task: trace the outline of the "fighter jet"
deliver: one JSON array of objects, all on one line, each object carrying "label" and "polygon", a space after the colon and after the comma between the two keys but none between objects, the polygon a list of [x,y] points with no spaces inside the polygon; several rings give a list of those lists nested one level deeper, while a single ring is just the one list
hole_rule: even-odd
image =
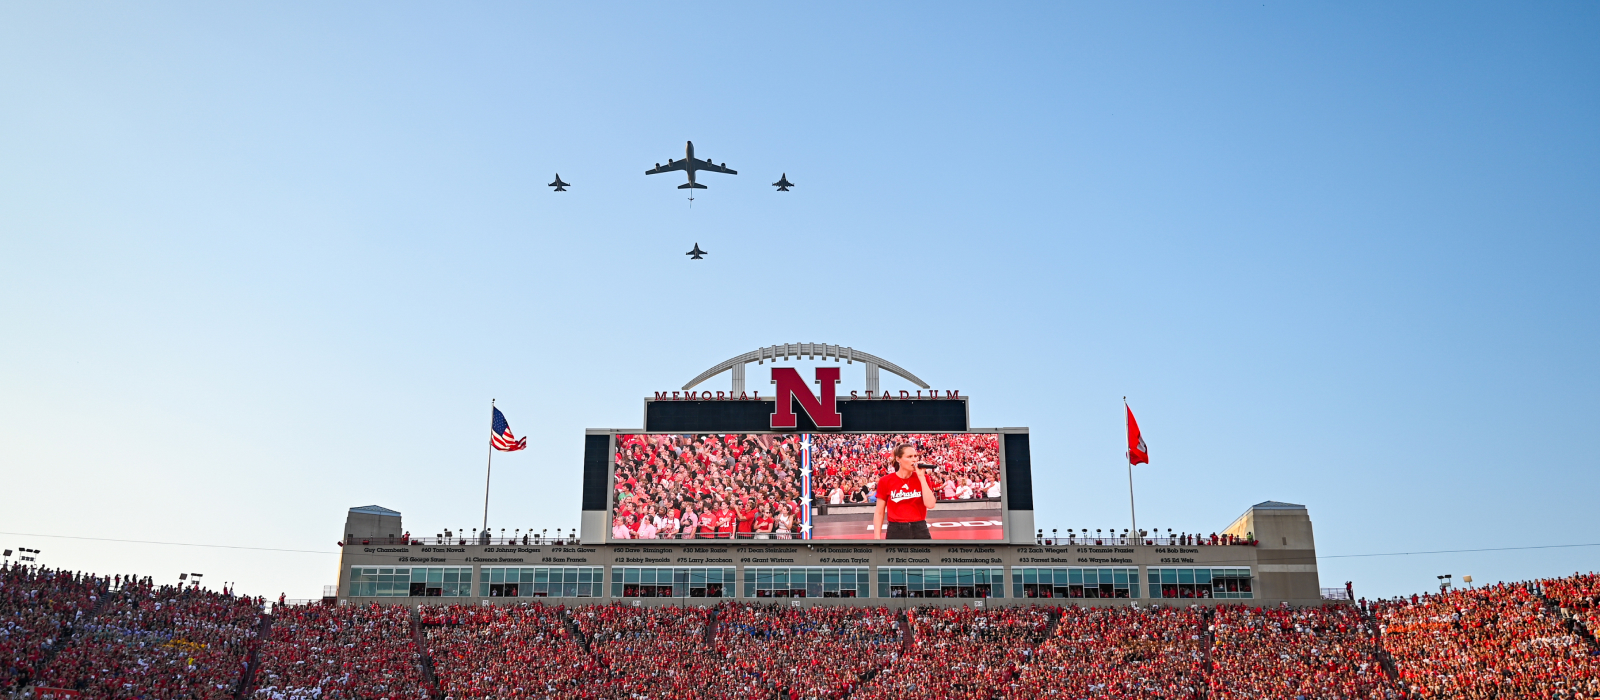
[{"label": "fighter jet", "polygon": [[773,183],[773,186],[778,187],[777,191],[789,191],[789,188],[794,186],[794,184],[787,181],[786,177],[786,173],[784,173],[778,182]]},{"label": "fighter jet", "polygon": [[691,257],[692,260],[696,260],[703,259],[703,255],[709,254],[707,251],[700,250],[696,242],[693,249],[685,254]]},{"label": "fighter jet", "polygon": [[559,192],[567,191],[565,188],[571,184],[561,181],[558,172],[555,177],[555,181],[546,185],[555,188],[554,191]]},{"label": "fighter jet", "polygon": [[655,168],[646,171],[646,175],[663,173],[680,170],[686,172],[688,179],[688,183],[678,186],[678,189],[707,189],[705,185],[697,184],[695,173],[699,170],[735,175],[737,171],[726,168],[725,164],[718,164],[694,158],[694,145],[689,140],[686,147],[686,159],[679,161],[669,160],[666,166],[657,163]]}]

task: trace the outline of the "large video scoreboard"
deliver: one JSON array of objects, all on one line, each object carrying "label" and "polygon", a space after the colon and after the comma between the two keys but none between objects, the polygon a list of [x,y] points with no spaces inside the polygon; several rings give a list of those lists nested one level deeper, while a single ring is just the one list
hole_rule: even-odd
[{"label": "large video scoreboard", "polygon": [[896,471],[891,459],[897,445],[915,445],[937,502],[925,515],[929,538],[949,543],[1033,542],[1032,501],[1027,429],[968,429],[967,397],[866,399],[839,397],[835,403],[840,424],[836,430],[818,430],[799,399],[794,401],[795,429],[779,430],[768,428],[776,411],[775,400],[699,399],[646,399],[644,429],[591,429],[586,437],[583,542],[610,543],[634,540],[729,540],[771,544],[781,540],[826,540],[832,542],[889,542],[886,523],[873,530],[881,499],[893,503],[902,496],[878,482]]}]

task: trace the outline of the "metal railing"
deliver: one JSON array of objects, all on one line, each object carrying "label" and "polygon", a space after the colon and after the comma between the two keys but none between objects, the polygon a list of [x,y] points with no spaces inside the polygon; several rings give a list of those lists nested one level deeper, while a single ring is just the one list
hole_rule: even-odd
[{"label": "metal railing", "polygon": [[[1219,535],[1214,542],[1209,535],[1145,537],[1115,536],[1071,533],[1064,535],[1036,535],[1036,544],[1047,546],[1151,546],[1174,547],[1226,546],[1258,546],[1258,541]],[[504,536],[479,537],[454,535],[449,537],[438,536],[386,537],[348,537],[344,544],[350,546],[544,546],[578,545],[579,541],[576,537]],[[668,540],[746,540],[801,539],[800,533],[796,531],[787,533],[738,532],[734,533],[681,533],[663,534],[651,539]]]},{"label": "metal railing", "polygon": [[402,537],[348,537],[343,544],[347,546],[448,546],[491,545],[504,546],[575,545],[579,543],[575,537],[502,536],[489,537],[459,536],[412,536],[408,538]]},{"label": "metal railing", "polygon": [[1350,593],[1344,588],[1321,588],[1321,598],[1325,600],[1336,600],[1347,601],[1351,600]]},{"label": "metal railing", "polygon": [[1066,535],[1050,535],[1036,536],[1036,544],[1047,546],[1152,546],[1175,547],[1226,546],[1257,546],[1259,541],[1220,536],[1214,541],[1208,536],[1202,537],[1197,535],[1187,536],[1138,537],[1134,536],[1104,536],[1073,533]]}]

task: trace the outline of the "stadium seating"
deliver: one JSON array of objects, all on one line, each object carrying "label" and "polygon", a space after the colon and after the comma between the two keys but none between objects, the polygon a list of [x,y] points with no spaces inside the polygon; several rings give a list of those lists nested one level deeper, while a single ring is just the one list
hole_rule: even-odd
[{"label": "stadium seating", "polygon": [[1265,609],[1226,605],[1217,607],[1208,626],[1214,637],[1207,675],[1211,699],[1230,700],[1234,698],[1291,697],[1387,698],[1399,689],[1385,674],[1376,656],[1377,646],[1374,631],[1355,608],[1345,606],[1293,609]]},{"label": "stadium seating", "polygon": [[1401,681],[1420,697],[1507,698],[1592,698],[1600,696],[1600,659],[1592,642],[1567,631],[1559,612],[1538,595],[1533,585],[1504,584],[1379,602],[1375,607],[1384,649],[1395,661]]},{"label": "stadium seating", "polygon": [[587,605],[569,608],[532,601],[506,606],[276,606],[268,626],[259,624],[260,601],[201,590],[157,587],[61,571],[13,567],[0,569],[0,653],[8,695],[43,698],[45,687],[68,688],[85,698],[252,698],[282,700],[530,698],[835,700],[1152,698],[1159,700],[1485,698],[1600,699],[1600,649],[1589,632],[1600,598],[1600,579],[1592,574],[1348,605],[1321,606],[963,607],[794,606],[731,601],[706,606]]},{"label": "stadium seating", "polygon": [[895,613],[885,608],[859,607],[827,607],[797,608],[774,604],[760,605],[725,603],[715,609],[714,655],[729,662],[718,667],[713,697],[747,697],[752,684],[757,690],[800,697],[843,697],[875,676],[903,646]]},{"label": "stadium seating", "polygon": [[72,625],[91,613],[105,593],[106,584],[103,580],[72,572],[20,566],[10,566],[0,570],[0,690],[10,691],[33,682],[37,673],[55,650],[57,641],[65,639]]},{"label": "stadium seating", "polygon": [[1017,699],[1047,697],[1078,698],[1082,697],[1181,698],[1187,700],[1201,696],[1205,660],[1204,609],[1196,607],[1104,608],[1063,607],[1053,633],[1035,652],[1033,661],[1021,674],[1016,683],[1005,690],[1004,697]]},{"label": "stadium seating", "polygon": [[1542,581],[1542,588],[1546,597],[1556,604],[1558,611],[1576,621],[1582,627],[1575,632],[1593,639],[1597,631],[1600,631],[1600,575],[1590,574],[1575,574],[1570,578]]},{"label": "stadium seating", "polygon": [[275,608],[270,635],[261,647],[253,697],[265,700],[332,700],[378,698],[428,698],[422,682],[422,658],[411,633],[411,612],[404,607],[379,605],[338,607],[316,606]]},{"label": "stadium seating", "polygon": [[425,628],[426,644],[441,693],[454,699],[497,697],[569,697],[580,692],[585,678],[593,674],[596,668],[583,647],[565,624],[563,608],[535,602],[512,606],[431,606],[423,608],[420,619]]},{"label": "stadium seating", "polygon": [[1010,682],[1021,668],[1029,663],[1034,647],[1048,636],[1054,610],[1033,606],[1014,608],[942,608],[929,606],[906,611],[911,637],[904,654],[850,697],[874,700],[907,700],[925,697],[928,688],[940,688],[942,697],[962,700],[995,698],[1002,686]]},{"label": "stadium seating", "polygon": [[194,588],[158,587],[143,584],[126,586],[111,594],[92,619],[82,622],[68,645],[41,672],[39,683],[49,687],[81,690],[95,697],[143,696],[195,698],[231,698],[236,694],[260,621],[260,602]]}]

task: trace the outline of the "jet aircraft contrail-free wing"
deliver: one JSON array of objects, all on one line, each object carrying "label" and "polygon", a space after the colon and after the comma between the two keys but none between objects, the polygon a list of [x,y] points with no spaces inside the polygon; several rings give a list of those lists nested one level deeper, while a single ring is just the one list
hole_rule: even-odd
[{"label": "jet aircraft contrail-free wing", "polygon": [[695,158],[693,142],[689,140],[686,147],[686,156],[684,160],[676,161],[669,159],[668,164],[664,166],[659,163],[653,169],[646,171],[645,175],[650,175],[676,171],[683,171],[687,174],[688,182],[677,189],[706,189],[707,187],[696,182],[696,171],[705,171],[736,175],[738,171],[726,168],[724,163],[720,165],[711,162]]}]

